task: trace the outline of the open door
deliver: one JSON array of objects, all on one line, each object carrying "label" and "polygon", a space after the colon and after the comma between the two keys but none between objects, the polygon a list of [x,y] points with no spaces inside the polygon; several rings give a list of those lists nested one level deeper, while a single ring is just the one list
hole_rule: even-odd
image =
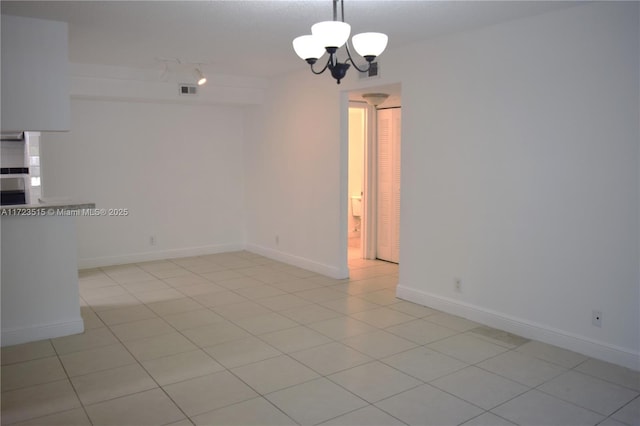
[{"label": "open door", "polygon": [[390,108],[388,109],[381,109],[377,111],[377,245],[376,250],[377,258],[395,263],[399,262],[400,210],[400,174],[401,134],[401,108]]}]

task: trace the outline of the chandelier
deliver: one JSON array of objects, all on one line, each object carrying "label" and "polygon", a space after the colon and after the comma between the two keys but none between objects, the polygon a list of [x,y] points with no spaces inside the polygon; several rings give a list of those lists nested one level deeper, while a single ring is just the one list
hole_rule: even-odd
[{"label": "chandelier", "polygon": [[[385,50],[388,40],[387,34],[372,32],[361,33],[353,36],[352,41],[354,50],[367,61],[367,68],[360,68],[352,58],[348,41],[351,29],[350,25],[344,22],[344,0],[333,0],[333,21],[318,22],[311,27],[311,35],[299,36],[293,40],[293,47],[297,55],[309,64],[312,72],[317,75],[328,69],[339,85],[340,80],[344,78],[351,64],[360,72],[368,72],[372,62]],[[329,55],[326,65],[319,71],[314,70],[314,64],[323,56],[326,51]],[[347,59],[343,62],[338,61],[337,51],[344,45],[346,49]],[[340,3],[340,21],[337,13],[338,3]]]}]

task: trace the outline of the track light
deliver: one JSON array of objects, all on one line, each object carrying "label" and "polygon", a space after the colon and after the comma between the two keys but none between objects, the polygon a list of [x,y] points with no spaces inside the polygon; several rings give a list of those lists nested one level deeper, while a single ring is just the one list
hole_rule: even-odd
[{"label": "track light", "polygon": [[196,76],[196,80],[198,85],[200,86],[204,85],[207,81],[206,77],[205,76],[202,71],[198,68],[195,68],[194,72]]}]

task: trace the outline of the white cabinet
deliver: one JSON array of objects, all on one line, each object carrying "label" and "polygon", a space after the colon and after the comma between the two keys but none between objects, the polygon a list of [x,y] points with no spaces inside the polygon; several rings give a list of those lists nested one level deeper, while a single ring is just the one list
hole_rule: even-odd
[{"label": "white cabinet", "polygon": [[68,24],[61,22],[12,16],[2,15],[1,28],[1,121],[2,131],[68,131],[70,127],[70,106],[68,44]]},{"label": "white cabinet", "polygon": [[377,132],[378,136],[377,147],[377,242],[376,258],[398,263],[399,259],[400,211],[400,177],[401,129],[401,108],[396,108],[377,110]]}]

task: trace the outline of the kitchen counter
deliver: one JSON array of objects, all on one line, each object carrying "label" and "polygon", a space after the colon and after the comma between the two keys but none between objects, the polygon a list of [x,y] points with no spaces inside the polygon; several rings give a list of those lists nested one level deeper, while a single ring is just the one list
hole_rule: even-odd
[{"label": "kitchen counter", "polygon": [[[53,201],[46,201],[35,204],[9,205],[0,206],[0,216],[42,216],[46,215],[50,216],[59,215],[73,215],[69,212],[77,212],[78,217],[84,213],[81,211],[91,210],[95,210],[95,203],[63,201],[59,200],[60,201],[51,200]],[[89,215],[93,212],[83,212],[87,215]]]},{"label": "kitchen counter", "polygon": [[76,216],[97,216],[102,214],[102,209],[95,209],[95,203],[78,203],[67,200],[52,201],[37,204],[0,206],[1,254],[1,322],[2,328],[1,345],[5,346],[81,333],[85,330],[80,311],[77,258]]}]

